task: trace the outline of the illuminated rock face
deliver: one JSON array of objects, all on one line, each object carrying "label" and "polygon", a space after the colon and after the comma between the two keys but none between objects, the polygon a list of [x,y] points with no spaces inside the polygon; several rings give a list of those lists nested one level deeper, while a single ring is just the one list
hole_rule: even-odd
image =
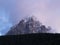
[{"label": "illuminated rock face", "polygon": [[52,29],[49,28],[46,28],[46,26],[41,24],[37,19],[36,21],[34,17],[28,17],[26,20],[24,19],[21,20],[17,25],[12,27],[8,33],[5,35],[15,35],[26,34],[39,33],[49,33],[47,32]]}]

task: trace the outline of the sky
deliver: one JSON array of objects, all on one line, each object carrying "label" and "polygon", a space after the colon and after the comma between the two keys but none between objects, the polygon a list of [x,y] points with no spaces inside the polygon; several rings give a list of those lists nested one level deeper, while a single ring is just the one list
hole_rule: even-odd
[{"label": "sky", "polygon": [[[0,33],[3,34],[5,34],[8,30],[9,32],[10,27],[11,27],[19,22],[19,21],[25,17],[35,15],[33,16],[37,17],[40,22],[43,22],[41,23],[47,26],[50,26],[55,30],[51,32],[55,32],[60,33],[60,0],[0,0],[0,23],[1,21],[0,26]],[[7,30],[7,28],[8,28],[8,29]]]}]

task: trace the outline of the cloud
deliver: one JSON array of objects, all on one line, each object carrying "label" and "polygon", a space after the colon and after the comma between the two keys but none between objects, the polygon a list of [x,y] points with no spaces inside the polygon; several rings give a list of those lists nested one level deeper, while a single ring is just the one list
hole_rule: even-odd
[{"label": "cloud", "polygon": [[6,12],[10,12],[9,17],[11,18],[8,20],[14,24],[18,23],[21,19],[28,16],[35,15],[43,24],[52,26],[52,28],[56,28],[59,33],[60,31],[59,24],[60,26],[59,22],[60,24],[59,18],[60,20],[60,14],[59,16],[60,12],[59,14],[60,10],[59,6],[60,8],[59,4],[60,6],[60,1],[58,0],[8,0],[10,1],[7,0],[3,1],[5,0],[0,0],[1,3],[0,4],[1,9],[2,7],[5,8]]},{"label": "cloud", "polygon": [[12,25],[12,24],[9,20],[9,13],[4,10],[6,9],[3,8],[1,9],[0,10],[0,31],[1,35],[5,34],[9,29]]},{"label": "cloud", "polygon": [[2,35],[0,32],[0,37]]},{"label": "cloud", "polygon": [[[59,21],[60,17],[59,13],[60,15],[59,11],[60,13],[59,9],[60,10],[59,6],[60,8],[59,4],[60,6],[60,1],[58,0],[32,0],[34,1],[31,0],[27,1],[29,0],[22,1],[24,0],[20,1],[18,0],[17,3],[17,12],[22,12],[17,15],[18,16],[23,18],[23,16],[30,15],[28,16],[33,15],[34,15],[41,21],[42,21],[43,24],[48,25],[49,25],[57,30],[57,33],[59,31],[60,33],[59,23],[58,22],[60,22],[60,21]],[[21,3],[20,4],[20,2],[21,2]],[[21,15],[22,15],[22,16],[21,17]]]}]

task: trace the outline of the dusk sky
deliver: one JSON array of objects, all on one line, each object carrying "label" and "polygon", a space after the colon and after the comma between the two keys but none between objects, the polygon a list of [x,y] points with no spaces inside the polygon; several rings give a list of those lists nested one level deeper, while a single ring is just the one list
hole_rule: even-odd
[{"label": "dusk sky", "polygon": [[41,23],[47,26],[51,26],[52,27],[54,31],[51,32],[53,32],[60,33],[60,0],[0,0],[0,35],[5,34],[10,28],[11,27],[16,24],[22,19],[25,17],[35,15],[33,16],[37,17],[40,22],[43,22]]}]

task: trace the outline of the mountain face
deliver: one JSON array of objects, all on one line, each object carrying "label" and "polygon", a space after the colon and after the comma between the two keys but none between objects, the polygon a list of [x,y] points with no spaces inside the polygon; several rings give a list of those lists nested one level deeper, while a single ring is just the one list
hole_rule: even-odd
[{"label": "mountain face", "polygon": [[16,25],[11,28],[10,31],[8,31],[6,35],[16,35],[25,34],[38,33],[49,33],[47,32],[52,29],[49,27],[50,28],[46,28],[46,26],[41,24],[38,20],[35,19],[37,18],[31,17],[26,18],[28,19],[23,19]]}]

